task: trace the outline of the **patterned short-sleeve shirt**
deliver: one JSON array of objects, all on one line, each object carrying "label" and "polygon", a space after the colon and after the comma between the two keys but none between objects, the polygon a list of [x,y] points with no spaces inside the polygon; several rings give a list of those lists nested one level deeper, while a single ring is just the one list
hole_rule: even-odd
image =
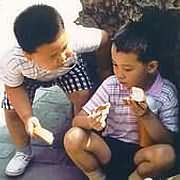
[{"label": "patterned short-sleeve shirt", "polygon": [[[48,81],[56,78],[61,76],[65,74],[71,70],[71,68],[63,69],[65,68],[60,68],[56,70],[50,72],[46,70],[41,68],[36,64],[31,61],[28,61],[24,55],[23,51],[19,45],[17,44],[16,46],[1,58],[0,69],[0,80],[2,80],[4,84],[5,84],[11,87],[16,87],[22,84],[25,76],[26,77],[31,79],[35,79],[43,81]],[[102,32],[100,29],[92,28],[86,28],[81,26],[77,26],[73,25],[75,26],[70,27],[66,30],[69,35],[69,44],[73,51],[78,54],[79,53],[88,52],[96,50],[100,45],[102,37]],[[75,65],[77,62],[77,57],[73,57],[75,58],[73,60]]]},{"label": "patterned short-sleeve shirt", "polygon": [[[137,143],[138,145],[138,129],[137,122],[136,118],[131,110],[129,106],[124,106],[123,101],[124,98],[130,95],[130,91],[122,84],[118,80],[115,76],[111,76],[105,80],[100,86],[92,97],[83,108],[88,113],[92,111],[99,105],[109,102],[111,105],[110,111],[107,118],[107,125],[103,133],[104,136],[109,136],[126,142]],[[166,128],[173,132],[177,132],[178,110],[178,104],[176,90],[175,86],[169,81],[165,79],[158,75],[155,81],[149,90],[144,93],[151,96],[159,103],[157,116],[158,116],[160,120]]]}]

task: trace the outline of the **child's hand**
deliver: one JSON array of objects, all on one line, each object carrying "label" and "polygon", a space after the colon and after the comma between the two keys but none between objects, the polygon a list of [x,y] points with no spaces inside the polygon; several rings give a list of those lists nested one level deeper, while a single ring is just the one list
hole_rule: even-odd
[{"label": "child's hand", "polygon": [[89,125],[91,128],[92,129],[97,130],[95,131],[100,131],[104,129],[106,125],[106,123],[102,113],[100,112],[96,112],[98,113],[93,112],[90,116],[89,114]]},{"label": "child's hand", "polygon": [[131,89],[131,93],[129,97],[124,98],[123,101],[124,105],[126,105],[130,106],[136,117],[141,117],[147,113],[148,109],[148,104],[146,102],[146,97],[143,89],[136,87],[132,87]]},{"label": "child's hand", "polygon": [[108,102],[109,103],[106,103],[96,107],[95,110],[87,114],[89,114],[89,124],[90,128],[95,130],[98,131],[102,131],[106,126],[106,119],[109,112],[109,110],[111,106],[112,105]]},{"label": "child's hand", "polygon": [[27,132],[31,137],[35,137],[34,132],[34,128],[40,126],[41,127],[40,123],[38,119],[38,118],[32,116],[32,117],[28,119],[25,125],[25,128]]},{"label": "child's hand", "polygon": [[127,100],[126,103],[131,108],[133,112],[136,117],[141,117],[145,115],[148,111],[148,106],[146,102],[145,101],[139,102],[135,101],[130,98],[130,99]]}]

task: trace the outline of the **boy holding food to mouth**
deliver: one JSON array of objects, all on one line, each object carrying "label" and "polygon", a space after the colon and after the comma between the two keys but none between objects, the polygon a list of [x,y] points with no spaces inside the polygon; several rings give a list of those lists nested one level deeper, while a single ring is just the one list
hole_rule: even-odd
[{"label": "boy holding food to mouth", "polygon": [[[103,180],[107,178],[109,180],[127,180],[131,172],[135,171],[139,179],[143,179],[147,177],[153,177],[173,167],[175,157],[173,148],[168,144],[173,144],[173,134],[178,130],[177,126],[178,116],[178,105],[176,88],[171,82],[161,77],[159,70],[159,60],[157,54],[156,44],[158,35],[151,32],[151,27],[148,27],[144,19],[138,22],[130,23],[116,34],[113,40],[112,47],[112,59],[114,75],[107,78],[101,85],[89,101],[85,104],[80,112],[73,120],[73,128],[66,133],[64,141],[66,151],[75,163],[87,176],[91,180]],[[152,139],[152,144],[144,147],[140,142],[139,132],[140,124],[145,129],[148,135]],[[101,117],[104,119],[103,113],[94,113],[101,105],[110,107],[106,114],[107,118],[105,127]],[[140,93],[137,98],[137,93]]]}]

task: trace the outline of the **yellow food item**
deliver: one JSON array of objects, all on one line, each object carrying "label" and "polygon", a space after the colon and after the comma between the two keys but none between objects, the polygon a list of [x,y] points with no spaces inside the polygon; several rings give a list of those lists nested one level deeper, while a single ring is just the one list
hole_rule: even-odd
[{"label": "yellow food item", "polygon": [[34,133],[35,135],[43,140],[47,143],[51,145],[53,143],[54,139],[53,133],[46,129],[41,127],[42,126],[38,126],[34,128]]}]

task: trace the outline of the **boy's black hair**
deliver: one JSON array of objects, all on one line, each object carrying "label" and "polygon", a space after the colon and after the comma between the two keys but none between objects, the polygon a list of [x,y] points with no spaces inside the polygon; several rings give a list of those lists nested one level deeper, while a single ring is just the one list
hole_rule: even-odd
[{"label": "boy's black hair", "polygon": [[31,53],[35,52],[38,47],[44,44],[53,42],[57,37],[58,33],[62,33],[60,32],[64,30],[64,23],[62,18],[58,12],[53,7],[46,5],[41,4],[37,5],[34,5],[26,9],[18,16],[17,17],[14,23],[14,32],[17,40],[22,49],[26,52]]},{"label": "boy's black hair", "polygon": [[113,41],[113,46],[114,44],[117,49],[117,51],[121,51],[126,53],[130,53],[130,52],[134,53],[138,55],[138,59],[144,63],[146,63],[152,60],[156,60],[159,61],[160,50],[161,46],[160,42],[162,20],[160,20],[162,16],[163,12],[162,12],[158,9],[154,9],[147,10],[144,14],[140,21],[136,22],[131,22],[119,30],[115,35],[112,41]]}]

